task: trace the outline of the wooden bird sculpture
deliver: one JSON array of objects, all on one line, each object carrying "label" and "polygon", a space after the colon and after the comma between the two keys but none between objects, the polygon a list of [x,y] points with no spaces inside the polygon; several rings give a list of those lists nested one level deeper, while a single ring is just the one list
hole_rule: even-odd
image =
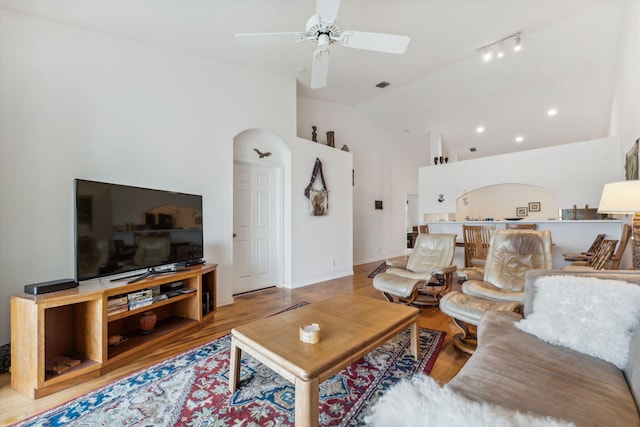
[{"label": "wooden bird sculpture", "polygon": [[259,154],[259,158],[262,158],[267,157],[271,155],[271,152],[266,152],[264,153],[260,151],[256,148],[254,148],[254,151]]}]

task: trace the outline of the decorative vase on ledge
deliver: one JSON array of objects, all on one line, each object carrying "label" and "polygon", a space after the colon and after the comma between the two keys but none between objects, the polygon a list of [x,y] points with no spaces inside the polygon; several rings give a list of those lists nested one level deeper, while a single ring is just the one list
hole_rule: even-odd
[{"label": "decorative vase on ledge", "polygon": [[151,310],[145,312],[141,315],[139,319],[140,331],[141,334],[145,335],[153,333],[155,330],[155,325],[157,320],[157,316],[155,312]]},{"label": "decorative vase on ledge", "polygon": [[327,145],[330,147],[335,147],[335,138],[334,131],[328,131],[326,132],[327,138]]}]

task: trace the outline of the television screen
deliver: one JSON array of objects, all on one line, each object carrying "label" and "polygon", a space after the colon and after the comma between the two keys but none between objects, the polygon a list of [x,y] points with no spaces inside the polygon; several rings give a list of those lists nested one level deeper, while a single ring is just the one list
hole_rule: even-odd
[{"label": "television screen", "polygon": [[203,255],[202,196],[77,179],[75,183],[76,207],[75,223],[76,243],[76,280],[84,280],[175,263],[200,259]]}]

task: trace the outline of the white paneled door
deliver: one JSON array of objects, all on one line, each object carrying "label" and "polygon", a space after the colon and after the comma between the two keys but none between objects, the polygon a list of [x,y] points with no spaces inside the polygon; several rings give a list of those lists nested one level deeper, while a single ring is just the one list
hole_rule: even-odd
[{"label": "white paneled door", "polygon": [[269,166],[234,162],[234,260],[234,294],[242,293],[276,285],[282,280],[282,228],[281,224],[282,212],[282,187],[281,168],[277,166]]}]

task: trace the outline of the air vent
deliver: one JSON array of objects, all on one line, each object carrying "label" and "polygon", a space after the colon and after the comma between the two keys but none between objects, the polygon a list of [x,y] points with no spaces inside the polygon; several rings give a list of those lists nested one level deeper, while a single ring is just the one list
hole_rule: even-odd
[{"label": "air vent", "polygon": [[390,85],[390,83],[383,81],[375,85],[376,87],[380,88],[384,88]]}]

